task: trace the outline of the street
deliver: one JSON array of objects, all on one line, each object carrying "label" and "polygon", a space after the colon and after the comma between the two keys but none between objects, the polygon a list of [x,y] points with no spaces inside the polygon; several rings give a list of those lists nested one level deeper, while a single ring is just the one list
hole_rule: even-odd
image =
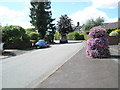
[{"label": "street", "polygon": [[2,73],[2,88],[30,88],[35,86],[33,85],[37,85],[36,84],[41,82],[54,72],[60,67],[69,59],[79,51],[84,46],[83,43],[76,41],[74,42],[70,42],[66,44],[61,44],[51,45],[51,47],[50,48],[40,49],[21,55],[9,58],[3,59],[1,64],[0,65],[0,67],[2,63],[2,69],[0,73]]}]

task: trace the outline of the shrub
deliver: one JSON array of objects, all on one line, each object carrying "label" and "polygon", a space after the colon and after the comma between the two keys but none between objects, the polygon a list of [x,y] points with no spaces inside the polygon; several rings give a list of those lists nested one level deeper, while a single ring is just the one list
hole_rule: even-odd
[{"label": "shrub", "polygon": [[54,36],[55,40],[59,40],[61,35],[60,34],[59,32],[55,32]]},{"label": "shrub", "polygon": [[24,41],[20,40],[22,41],[10,42],[10,41],[4,44],[4,48],[7,49],[26,49],[32,47],[32,43],[29,41]]},{"label": "shrub", "polygon": [[120,29],[116,29],[115,32],[120,32]]},{"label": "shrub", "polygon": [[95,58],[100,58],[109,56],[110,52],[109,53],[108,41],[107,37],[108,35],[105,29],[103,28],[97,27],[95,27],[91,29],[89,34],[90,38],[90,39],[87,40],[87,47],[86,52],[87,56]]},{"label": "shrub", "polygon": [[14,41],[19,41],[21,38],[25,33],[25,31],[22,27],[18,26],[11,25],[9,26],[4,26],[2,29],[2,38],[3,42]]},{"label": "shrub", "polygon": [[35,28],[27,28],[26,30],[25,28],[26,34],[30,35],[29,34],[32,32],[36,32]]},{"label": "shrub", "polygon": [[73,32],[74,34],[74,40],[80,40],[80,36],[78,32]]},{"label": "shrub", "polygon": [[79,35],[80,40],[85,40],[84,35],[84,33],[79,33],[80,37]]},{"label": "shrub", "polygon": [[120,34],[120,29],[116,29],[115,32],[118,32],[119,36]]},{"label": "shrub", "polygon": [[39,36],[40,35],[36,32],[31,32],[29,35],[31,40],[37,40]]},{"label": "shrub", "polygon": [[111,28],[109,29],[107,29],[107,33],[109,34],[116,29],[112,28],[114,29]]},{"label": "shrub", "polygon": [[25,33],[22,37],[22,40],[25,41],[30,41],[30,37],[26,34]]},{"label": "shrub", "polygon": [[111,36],[118,36],[119,35],[118,32],[114,31],[113,31],[108,35]]},{"label": "shrub", "polygon": [[67,36],[69,40],[74,40],[74,32],[70,33],[67,35]]},{"label": "shrub", "polygon": [[68,39],[71,40],[84,40],[84,34],[83,33],[73,32],[68,34]]},{"label": "shrub", "polygon": [[84,32],[84,39],[87,40],[89,39],[89,32]]},{"label": "shrub", "polygon": [[11,49],[9,48],[20,49],[29,48],[31,45],[29,36],[26,34],[24,33],[26,33],[24,29],[25,28],[23,28],[20,26],[11,25],[9,26],[4,26],[2,29],[3,33],[2,31],[2,40],[5,44],[4,43],[4,48]]}]

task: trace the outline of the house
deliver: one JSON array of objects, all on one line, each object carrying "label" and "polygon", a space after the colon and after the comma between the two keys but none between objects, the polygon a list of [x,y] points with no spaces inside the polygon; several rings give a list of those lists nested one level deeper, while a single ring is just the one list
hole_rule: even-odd
[{"label": "house", "polygon": [[102,28],[109,29],[114,29],[112,28],[116,29],[120,29],[120,24],[117,23],[119,22],[114,22],[112,23],[105,23],[102,25],[101,26]]},{"label": "house", "polygon": [[[105,23],[102,25],[100,26],[106,29],[120,29],[120,17],[118,21],[118,22],[109,23]],[[109,45],[118,45],[119,42],[120,44],[120,37],[118,36],[110,36],[108,37]]]}]

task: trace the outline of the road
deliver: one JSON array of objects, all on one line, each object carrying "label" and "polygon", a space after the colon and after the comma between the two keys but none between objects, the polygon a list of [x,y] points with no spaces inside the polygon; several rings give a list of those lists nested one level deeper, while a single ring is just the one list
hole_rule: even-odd
[{"label": "road", "polygon": [[37,85],[37,83],[39,83],[45,79],[51,74],[54,72],[61,66],[70,58],[76,53],[84,46],[83,43],[79,42],[71,42],[67,44],[59,44],[53,45],[49,48],[44,49],[40,49],[33,51],[32,52],[17,56],[9,58],[3,59],[1,65],[2,63],[2,88],[31,88]]}]

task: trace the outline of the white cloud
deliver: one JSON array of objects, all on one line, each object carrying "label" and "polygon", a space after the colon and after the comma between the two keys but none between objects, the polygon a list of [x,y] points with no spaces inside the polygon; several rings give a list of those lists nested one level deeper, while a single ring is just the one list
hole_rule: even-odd
[{"label": "white cloud", "polygon": [[31,23],[27,22],[23,21],[25,22],[20,22],[14,21],[12,22],[2,22],[1,24],[2,26],[11,25],[17,25],[21,26],[26,29],[26,28],[30,28],[34,26],[31,26]]},{"label": "white cloud", "polygon": [[0,0],[0,2],[24,2],[29,1],[31,0]]},{"label": "white cloud", "polygon": [[19,25],[25,28],[31,27],[31,24],[29,22],[29,15],[28,17],[29,13],[29,7],[26,6],[22,11],[12,10],[7,7],[3,6],[0,6],[0,12],[1,10],[0,17],[0,22],[3,26],[7,24],[10,25]]},{"label": "white cloud", "polygon": [[18,20],[23,18],[22,17],[24,16],[24,13],[20,11],[11,10],[8,8],[4,6],[0,6],[0,12],[1,10],[0,17],[0,21],[11,20],[16,20],[14,19]]},{"label": "white cloud", "polygon": [[108,19],[108,17],[106,13],[99,10],[92,6],[88,7],[87,6],[84,10],[80,11],[77,12],[69,16],[74,22],[73,22],[76,26],[76,24],[79,20],[80,24],[82,24],[86,22],[86,20],[93,18],[94,19],[95,19],[99,17],[105,17],[103,18]]},{"label": "white cloud", "polygon": [[119,0],[92,0],[92,3],[94,7],[99,8],[112,8],[110,9],[114,8],[118,8],[118,4]]}]

